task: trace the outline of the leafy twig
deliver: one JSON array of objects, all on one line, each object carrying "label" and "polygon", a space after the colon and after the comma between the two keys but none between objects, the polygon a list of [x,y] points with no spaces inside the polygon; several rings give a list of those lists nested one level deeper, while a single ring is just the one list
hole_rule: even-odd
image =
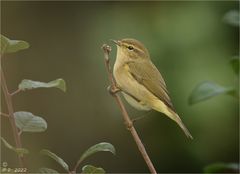
[{"label": "leafy twig", "polygon": [[[12,129],[14,137],[14,138],[16,145],[17,148],[22,148],[22,144],[21,141],[19,133],[18,135],[18,130],[16,124],[14,116],[14,113],[12,101],[12,97],[8,90],[4,74],[1,66],[0,68],[1,80],[1,84],[2,88],[5,98],[8,110],[9,115],[9,119]],[[19,159],[20,167],[24,167],[25,165],[25,161],[23,155],[19,155],[18,157]]]},{"label": "leafy twig", "polygon": [[[157,173],[151,161],[140,138],[139,137],[135,128],[133,125],[133,123],[129,117],[129,116],[121,100],[121,99],[117,93],[112,93],[112,95],[115,99],[117,104],[120,108],[126,127],[131,133],[138,147],[138,148],[142,155],[151,173]],[[117,89],[116,83],[114,80],[111,70],[109,55],[110,51],[111,51],[111,47],[105,44],[102,47],[104,54],[105,65],[107,70],[109,80],[113,91]]]}]

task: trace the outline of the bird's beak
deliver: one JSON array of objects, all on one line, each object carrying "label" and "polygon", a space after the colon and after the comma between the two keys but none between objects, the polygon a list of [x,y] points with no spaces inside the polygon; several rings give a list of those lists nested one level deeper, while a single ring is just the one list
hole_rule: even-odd
[{"label": "bird's beak", "polygon": [[121,42],[120,41],[111,39],[110,41],[119,46],[121,46]]}]

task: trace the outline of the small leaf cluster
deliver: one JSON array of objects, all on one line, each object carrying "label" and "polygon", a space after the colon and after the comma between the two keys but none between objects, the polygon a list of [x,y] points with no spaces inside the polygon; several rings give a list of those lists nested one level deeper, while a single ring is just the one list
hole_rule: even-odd
[{"label": "small leaf cluster", "polygon": [[[37,116],[29,112],[25,111],[14,112],[14,117],[16,125],[19,131],[19,135],[24,132],[42,132],[47,130],[47,124],[46,120],[39,116]],[[67,163],[62,159],[58,156],[52,152],[46,149],[41,150],[40,153],[49,157],[54,160],[64,168],[66,172],[71,173],[76,173],[77,169],[84,159],[97,152],[104,151],[108,151],[115,154],[115,149],[112,144],[103,142],[95,145],[86,150],[77,162],[75,168],[71,171]],[[20,84],[18,85],[18,89],[15,93],[22,91],[30,90],[40,88],[57,88],[66,93],[66,84],[64,80],[60,78],[57,79],[49,82],[43,82],[35,81],[27,79],[22,80]],[[8,53],[13,53],[29,48],[30,44],[25,41],[19,40],[12,40],[0,34],[1,44],[1,48],[0,52],[1,56]],[[18,148],[13,146],[7,142],[7,140],[2,137],[0,137],[3,144],[9,149],[18,154],[16,155],[22,156],[29,153],[29,150],[25,148]],[[82,167],[82,173],[105,173],[104,169],[90,165],[86,165]],[[37,171],[40,173],[58,173],[57,171],[49,168],[42,167]]]},{"label": "small leaf cluster", "polygon": [[[47,128],[47,122],[41,117],[25,111],[19,111],[14,113],[14,117],[16,125],[19,130],[19,133],[26,132],[42,132],[46,130]],[[22,91],[39,88],[49,88],[53,87],[58,88],[65,92],[66,91],[66,87],[65,82],[63,79],[58,79],[47,83],[29,80],[24,79],[18,86],[18,91]],[[1,41],[1,56],[8,53],[13,53],[29,48],[30,44],[25,41],[19,40],[12,40],[2,35],[0,35]],[[23,149],[16,148],[10,145],[5,139],[1,137],[1,139],[5,146],[21,155],[28,153],[28,150],[23,148]]]},{"label": "small leaf cluster", "polygon": [[[189,97],[189,104],[195,104],[205,100],[207,100],[211,98],[219,95],[224,94],[234,97],[239,98],[238,87],[237,88],[232,86],[228,87],[223,86],[218,84],[214,82],[209,81],[205,81],[200,83],[192,90],[192,91]],[[239,12],[235,10],[233,10],[226,13],[223,18],[223,21],[228,24],[235,27],[240,27]],[[237,55],[232,57],[229,61],[229,63],[233,71],[237,77],[238,79],[239,77],[239,54]]]},{"label": "small leaf cluster", "polygon": [[[92,146],[83,153],[77,162],[73,170],[71,171],[68,165],[64,160],[54,153],[48,150],[44,149],[40,152],[43,155],[45,155],[56,161],[66,172],[71,173],[76,173],[76,171],[80,164],[88,157],[98,152],[105,151],[111,152],[112,154],[116,154],[116,151],[113,145],[109,143],[103,142],[101,143],[99,143],[93,146]],[[86,165],[82,167],[82,173],[101,173],[105,173],[105,171],[103,168],[92,166],[94,165]],[[40,168],[39,171],[40,173],[44,173],[48,172],[52,173],[53,170],[55,174],[56,173],[58,172],[54,170],[47,168]],[[50,171],[47,171],[48,170]]]},{"label": "small leaf cluster", "polygon": [[[195,104],[209,99],[216,96],[224,94],[227,95],[231,96],[235,98],[239,99],[239,94],[238,87],[234,87],[232,86],[226,87],[210,81],[204,81],[197,85],[192,91],[189,97],[189,104]],[[235,163],[212,163],[214,164],[207,165],[203,170],[204,173],[240,173],[240,171],[239,164]],[[239,12],[240,11],[233,10],[226,13],[223,18],[223,21],[228,24],[234,27],[240,27]],[[237,79],[239,79],[239,52],[238,55],[234,56],[229,60],[229,64],[231,67]]]}]

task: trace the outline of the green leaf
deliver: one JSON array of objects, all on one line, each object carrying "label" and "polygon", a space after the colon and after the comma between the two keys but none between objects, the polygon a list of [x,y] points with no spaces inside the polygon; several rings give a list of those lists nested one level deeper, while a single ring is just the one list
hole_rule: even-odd
[{"label": "green leaf", "polygon": [[19,40],[11,40],[6,37],[2,35],[0,35],[1,41],[1,54],[6,53],[10,53],[17,52],[17,51],[29,48],[29,44],[25,41]]},{"label": "green leaf", "polygon": [[62,79],[57,79],[53,81],[51,81],[47,83],[36,81],[34,81],[25,79],[19,84],[18,88],[22,90],[32,89],[39,88],[51,88],[53,87],[58,88],[65,92],[66,90],[66,85],[64,80]]},{"label": "green leaf", "polygon": [[228,12],[224,15],[223,20],[225,22],[233,26],[237,26],[238,27],[240,26],[239,17],[239,11],[235,10],[232,10]]},{"label": "green leaf", "polygon": [[225,94],[234,95],[235,93],[235,92],[234,88],[229,87],[229,88],[224,87],[217,84],[213,82],[202,82],[194,88],[190,95],[189,100],[189,104],[194,104],[208,99],[221,94]]},{"label": "green leaf", "polygon": [[26,149],[24,148],[18,148],[14,147],[7,142],[3,137],[0,137],[5,146],[9,149],[15,152],[20,156],[24,156],[22,155],[27,154],[30,152]]},{"label": "green leaf", "polygon": [[48,168],[43,168],[45,167],[41,168],[38,169],[38,173],[44,173],[48,174],[49,173],[54,173],[52,174],[60,173],[55,170]]},{"label": "green leaf", "polygon": [[112,144],[104,142],[97,144],[93,146],[86,150],[80,158],[78,162],[79,163],[83,161],[85,159],[93,154],[97,153],[95,152],[105,151],[112,152],[110,153],[116,154],[116,152],[114,146]]},{"label": "green leaf", "polygon": [[46,121],[42,118],[38,116],[33,115],[32,113],[23,111],[18,111],[20,112],[15,112],[14,115],[17,127],[22,131],[25,132],[42,132],[46,130],[47,129],[47,125]]},{"label": "green leaf", "polygon": [[98,168],[91,165],[85,165],[82,169],[82,173],[87,174],[93,174],[98,173],[105,174],[106,173],[104,169],[102,168]]},{"label": "green leaf", "polygon": [[211,164],[205,167],[204,169],[204,173],[239,173],[240,171],[239,164],[235,163],[213,163],[215,164]]},{"label": "green leaf", "polygon": [[59,164],[68,172],[69,172],[69,167],[65,161],[61,158],[52,152],[46,149],[42,149],[40,153],[43,155],[45,155],[53,159]]},{"label": "green leaf", "polygon": [[230,63],[234,72],[235,72],[235,74],[239,75],[239,56],[235,56],[230,59]]}]

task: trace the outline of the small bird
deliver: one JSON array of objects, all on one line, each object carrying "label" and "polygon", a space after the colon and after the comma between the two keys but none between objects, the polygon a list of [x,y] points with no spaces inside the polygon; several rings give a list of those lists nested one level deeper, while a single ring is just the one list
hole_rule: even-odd
[{"label": "small bird", "polygon": [[152,109],[157,111],[163,113],[176,122],[181,128],[184,132],[188,138],[192,138],[191,134],[185,126],[174,108],[169,96],[164,79],[156,67],[152,62],[148,51],[142,43],[134,39],[127,38],[120,40],[112,40],[117,46],[117,54],[116,59],[113,70],[113,74],[117,84],[117,87],[122,93],[127,102],[135,108],[139,110],[150,110]]}]

